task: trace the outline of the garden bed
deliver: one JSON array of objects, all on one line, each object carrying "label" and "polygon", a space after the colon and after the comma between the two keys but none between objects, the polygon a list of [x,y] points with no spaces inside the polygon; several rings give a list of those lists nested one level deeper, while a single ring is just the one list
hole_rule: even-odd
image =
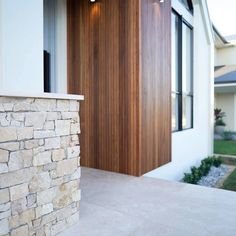
[{"label": "garden bed", "polygon": [[185,173],[183,180],[183,182],[209,187],[221,188],[224,189],[229,190],[236,191],[236,166],[229,165],[223,164],[221,158],[215,157],[209,157],[203,160],[202,159],[201,165],[198,167],[192,167],[191,169],[191,173]]},{"label": "garden bed", "polygon": [[236,170],[234,167],[234,169],[231,173],[226,179],[223,184],[221,188],[227,190],[236,191]]}]

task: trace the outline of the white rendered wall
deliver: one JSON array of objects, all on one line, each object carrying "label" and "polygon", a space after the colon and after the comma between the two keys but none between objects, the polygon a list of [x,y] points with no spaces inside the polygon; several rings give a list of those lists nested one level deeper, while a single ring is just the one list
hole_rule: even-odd
[{"label": "white rendered wall", "polygon": [[2,60],[1,67],[1,90],[12,91],[18,91],[43,92],[43,0],[0,0],[1,4],[0,12],[1,20],[0,24],[1,32],[0,48]]},{"label": "white rendered wall", "polygon": [[230,46],[225,48],[217,49],[216,56],[215,66],[226,65],[235,65],[236,63],[236,46]]},{"label": "white rendered wall", "polygon": [[189,171],[191,166],[200,164],[200,160],[212,154],[213,150],[213,107],[214,109],[213,92],[214,84],[213,75],[214,55],[213,44],[210,44],[209,39],[208,39],[201,14],[200,7],[195,4],[194,13],[195,14],[194,21],[194,128],[189,130],[178,132],[172,134],[172,162],[161,167],[146,174],[146,176],[166,179],[171,180],[180,180],[185,172]]},{"label": "white rendered wall", "polygon": [[216,93],[215,96],[215,108],[223,109],[221,110],[226,113],[226,117],[224,119],[226,124],[226,128],[227,130],[236,131],[235,122],[235,116],[234,112],[235,104],[235,94],[231,93],[230,94],[224,93]]}]

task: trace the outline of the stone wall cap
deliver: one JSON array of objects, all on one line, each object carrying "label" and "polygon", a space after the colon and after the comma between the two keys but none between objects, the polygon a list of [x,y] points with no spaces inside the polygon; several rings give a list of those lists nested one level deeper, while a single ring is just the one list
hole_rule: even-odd
[{"label": "stone wall cap", "polygon": [[50,99],[54,99],[71,100],[76,100],[80,101],[84,100],[84,96],[82,95],[68,94],[50,93],[34,93],[16,92],[0,91],[0,97],[13,97],[30,98],[35,98]]}]

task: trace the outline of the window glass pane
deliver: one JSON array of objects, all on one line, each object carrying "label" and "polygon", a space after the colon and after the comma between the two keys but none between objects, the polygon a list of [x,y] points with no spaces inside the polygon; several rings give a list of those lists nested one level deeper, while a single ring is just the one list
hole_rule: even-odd
[{"label": "window glass pane", "polygon": [[182,34],[183,45],[182,50],[182,92],[185,94],[191,94],[192,92],[192,31],[187,25],[183,23]]},{"label": "window glass pane", "polygon": [[178,130],[178,95],[174,94],[172,94],[172,131],[174,131]]},{"label": "window glass pane", "polygon": [[182,128],[185,129],[192,128],[192,97],[190,96],[185,96],[185,94],[182,98],[182,110],[183,108],[182,117]]},{"label": "window glass pane", "polygon": [[173,92],[177,92],[178,90],[178,18],[173,12],[172,15],[172,90]]},{"label": "window glass pane", "polygon": [[179,0],[186,8],[187,10],[191,11],[188,1],[189,0]]}]

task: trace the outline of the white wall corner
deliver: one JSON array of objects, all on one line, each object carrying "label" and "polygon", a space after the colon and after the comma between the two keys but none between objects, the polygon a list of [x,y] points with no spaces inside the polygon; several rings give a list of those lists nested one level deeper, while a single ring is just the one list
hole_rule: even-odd
[{"label": "white wall corner", "polygon": [[1,56],[4,60],[1,64],[2,68],[1,72],[2,74],[4,89],[8,91],[18,91],[43,92],[43,0],[37,0],[32,1],[26,0],[1,0],[1,11],[0,15],[1,19],[1,30],[2,40]]},{"label": "white wall corner", "polygon": [[209,67],[209,155],[212,155],[214,152],[214,108],[215,104],[214,87],[214,44],[210,44],[209,47],[210,60]]},{"label": "white wall corner", "polygon": [[212,21],[211,21],[209,12],[207,2],[206,0],[193,0],[193,4],[196,5],[194,4],[199,4],[201,11],[204,22],[204,24],[207,37],[208,35],[208,40],[209,44],[213,44],[214,46],[214,36],[212,24]]},{"label": "white wall corner", "polygon": [[3,46],[2,31],[3,26],[2,13],[3,9],[2,8],[2,1],[0,0],[0,89],[3,89]]}]

